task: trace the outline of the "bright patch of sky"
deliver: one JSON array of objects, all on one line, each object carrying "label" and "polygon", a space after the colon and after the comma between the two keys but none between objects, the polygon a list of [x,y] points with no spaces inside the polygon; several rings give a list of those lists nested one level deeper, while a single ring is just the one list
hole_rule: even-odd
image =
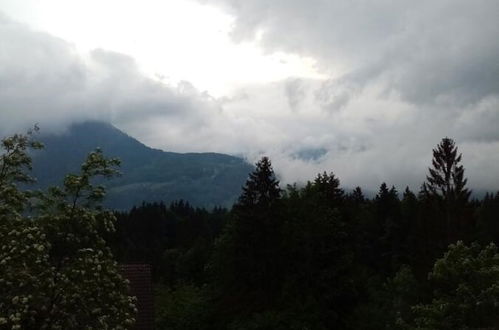
[{"label": "bright patch of sky", "polygon": [[198,89],[207,91],[212,96],[223,96],[248,83],[262,83],[281,80],[288,77],[323,78],[314,68],[314,59],[281,52],[267,53],[257,46],[258,40],[235,43],[229,38],[234,19],[219,9],[194,2],[183,0],[156,1],[152,0],[135,1],[113,0],[99,1],[95,0],[79,1],[57,0],[0,0],[0,10],[13,19],[29,24],[33,28],[46,32],[72,43],[78,51],[84,54],[93,49],[100,48],[129,55],[135,59],[143,72],[173,85],[184,80],[193,83]]}]

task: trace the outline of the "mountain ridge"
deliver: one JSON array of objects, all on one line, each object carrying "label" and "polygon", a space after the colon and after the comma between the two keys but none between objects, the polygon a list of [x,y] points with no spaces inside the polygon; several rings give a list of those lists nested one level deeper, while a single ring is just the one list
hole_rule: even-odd
[{"label": "mountain ridge", "polygon": [[192,205],[205,207],[224,206],[229,207],[234,202],[253,167],[243,159],[225,154],[211,152],[203,153],[180,153],[164,151],[149,147],[108,123],[91,121],[72,125],[64,134],[40,134],[40,141],[46,146],[43,150],[33,153],[33,173],[37,180],[36,188],[44,188],[61,183],[65,174],[77,172],[86,155],[97,148],[101,149],[107,157],[118,157],[122,163],[120,170],[122,175],[104,182],[108,191],[105,206],[116,209],[126,209],[145,201],[150,202],[159,201],[168,202],[181,199],[189,201]]}]

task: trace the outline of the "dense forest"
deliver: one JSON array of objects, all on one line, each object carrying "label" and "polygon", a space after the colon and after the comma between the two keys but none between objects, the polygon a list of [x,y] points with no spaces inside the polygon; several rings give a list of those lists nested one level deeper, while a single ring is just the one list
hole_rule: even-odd
[{"label": "dense forest", "polygon": [[106,157],[118,158],[121,162],[119,170],[121,174],[105,180],[106,197],[103,201],[105,207],[118,210],[128,210],[144,201],[163,201],[167,203],[181,199],[188,200],[192,205],[206,207],[222,206],[229,207],[235,202],[241,188],[253,166],[241,158],[215,153],[176,153],[150,148],[108,123],[96,121],[88,121],[71,125],[65,133],[59,134],[41,132],[37,137],[44,146],[43,150],[31,153],[33,160],[33,176],[37,179],[31,189],[46,189],[51,186],[58,185],[64,178],[66,174],[77,172],[86,156],[98,147],[105,151]]},{"label": "dense forest", "polygon": [[495,245],[499,240],[499,193],[487,194],[482,200],[472,199],[456,145],[452,139],[444,138],[433,151],[433,159],[426,178],[419,191],[414,192],[407,188],[402,191],[383,182],[374,198],[366,198],[360,187],[348,192],[341,187],[339,179],[332,173],[323,172],[304,186],[291,185],[280,187],[269,158],[262,158],[248,179],[237,202],[231,210],[216,208],[210,210],[195,208],[185,201],[170,203],[145,203],[126,212],[117,213],[116,231],[105,237],[120,263],[147,263],[152,265],[155,290],[157,329],[495,329],[499,327],[499,255]]},{"label": "dense forest", "polygon": [[163,329],[495,329],[499,328],[499,254],[496,245],[499,239],[499,193],[488,194],[481,200],[472,199],[458,149],[452,139],[445,138],[436,146],[426,179],[417,193],[407,188],[402,192],[383,183],[374,199],[367,198],[359,187],[347,192],[333,173],[324,172],[303,186],[280,187],[269,158],[263,157],[249,176],[235,205],[230,210],[222,208],[201,209],[181,200],[167,205],[163,203],[144,203],[126,212],[113,212],[103,207],[105,192],[101,179],[117,175],[118,159],[106,158],[100,149],[90,153],[77,173],[68,174],[61,187],[51,187],[45,191],[22,189],[35,180],[29,175],[32,165],[30,151],[42,148],[31,131],[24,135],[15,135],[2,140],[0,159],[0,329],[132,329],[138,311],[118,264],[145,263],[152,265],[155,297],[156,329]]}]

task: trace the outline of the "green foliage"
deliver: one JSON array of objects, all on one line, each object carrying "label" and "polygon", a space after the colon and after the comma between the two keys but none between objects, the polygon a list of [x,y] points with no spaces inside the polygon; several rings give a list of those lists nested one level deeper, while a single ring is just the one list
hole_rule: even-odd
[{"label": "green foliage", "polygon": [[155,291],[155,304],[160,308],[156,314],[155,324],[158,329],[181,330],[190,330],[207,329],[209,320],[209,312],[205,290],[197,287],[191,284],[183,284],[175,288],[171,288],[160,285],[156,286]]},{"label": "green foliage", "polygon": [[[161,204],[145,204],[126,213],[119,214],[120,256],[152,261],[157,283],[161,283],[156,307],[158,328],[189,329],[382,329],[396,330],[423,329],[497,328],[498,303],[497,280],[498,265],[496,247],[488,247],[484,250],[458,242],[435,265],[435,260],[447,250],[446,241],[452,238],[478,237],[483,243],[498,239],[497,195],[488,195],[483,201],[468,202],[466,206],[450,213],[441,196],[433,195],[424,190],[417,195],[406,188],[400,200],[396,188],[382,184],[376,198],[365,198],[360,187],[346,194],[334,174],[325,172],[303,186],[292,185],[282,193],[268,158],[258,163],[244,188],[238,203],[228,212],[198,210],[181,201],[168,207]],[[453,226],[451,236],[447,231],[446,223]],[[461,226],[465,222],[476,226]]]},{"label": "green foliage", "polygon": [[339,179],[335,177],[333,173],[328,174],[325,172],[322,174],[318,174],[313,183],[314,184],[309,183],[308,187],[307,185],[308,190],[312,190],[318,198],[322,199],[322,204],[326,205],[331,208],[336,208],[340,207],[342,202],[343,202],[344,192],[340,187],[340,183]]},{"label": "green foliage", "polygon": [[286,303],[286,311],[291,315],[290,319],[300,322],[312,329],[341,328],[345,325],[357,298],[357,294],[354,279],[353,262],[354,258],[350,238],[351,228],[345,220],[343,209],[343,191],[339,185],[339,180],[332,174],[323,173],[316,178],[313,182],[309,182],[303,189],[292,192],[284,199],[282,212],[285,216],[283,240],[283,254],[286,273],[283,280],[282,300]]},{"label": "green foliage", "polygon": [[421,329],[495,329],[499,323],[499,254],[496,246],[491,244],[482,249],[478,244],[466,245],[460,241],[455,244],[450,245],[443,258],[437,260],[429,277],[433,291],[433,298],[430,303],[416,305],[413,309],[416,316],[415,321],[416,328]]},{"label": "green foliage", "polygon": [[357,297],[352,268],[353,254],[349,244],[349,228],[342,215],[343,191],[339,186],[339,181],[334,175],[325,173],[301,189],[293,187],[281,198],[278,186],[268,160],[264,159],[258,163],[245,188],[239,203],[234,209],[232,218],[217,242],[211,265],[214,277],[217,326],[233,329],[324,329],[345,327]]},{"label": "green foliage", "polygon": [[232,299],[243,295],[247,296],[246,302],[251,305],[258,302],[263,303],[264,294],[267,289],[276,289],[272,284],[279,280],[274,277],[276,269],[275,265],[278,249],[274,243],[279,242],[279,220],[275,218],[277,202],[280,197],[280,190],[269,160],[264,156],[256,165],[256,169],[250,174],[239,200],[234,209],[232,218],[216,245],[217,250],[215,256],[213,266],[220,271],[217,281],[227,298]]},{"label": "green foliage", "polygon": [[51,188],[47,193],[19,191],[17,184],[31,181],[28,171],[31,165],[28,149],[42,147],[29,135],[17,135],[3,140],[4,153],[0,159],[0,240],[0,286],[2,293],[0,297],[0,327],[15,329],[128,329],[133,325],[135,312],[134,299],[127,294],[127,282],[121,275],[110,251],[102,237],[102,233],[113,230],[115,218],[111,212],[102,209],[100,203],[104,196],[104,187],[91,184],[93,176],[109,177],[115,173],[116,160],[106,159],[100,151],[91,153],[81,167],[81,173],[68,175],[62,188]]},{"label": "green foliage", "polygon": [[184,201],[179,201],[167,206],[162,203],[145,203],[138,207],[134,207],[128,212],[117,212],[116,232],[107,235],[107,240],[111,245],[114,253],[121,263],[146,263],[152,266],[153,280],[159,283],[171,285],[177,285],[179,281],[201,285],[206,282],[205,266],[210,256],[215,238],[219,235],[229,214],[225,209],[216,208],[210,212],[200,209],[196,209]]},{"label": "green foliage", "polygon": [[24,183],[30,183],[35,181],[28,173],[32,168],[32,162],[27,152],[28,149],[41,149],[43,146],[38,142],[33,139],[33,134],[39,129],[35,126],[33,130],[28,131],[28,134],[24,135],[17,134],[2,140],[1,147],[4,151],[0,157],[0,220],[11,217],[18,218],[23,210],[28,201],[30,194],[19,190],[18,185]]}]

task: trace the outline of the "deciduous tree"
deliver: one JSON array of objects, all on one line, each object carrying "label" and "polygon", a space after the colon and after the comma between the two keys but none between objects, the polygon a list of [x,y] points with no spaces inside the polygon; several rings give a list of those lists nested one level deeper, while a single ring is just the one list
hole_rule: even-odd
[{"label": "deciduous tree", "polygon": [[29,135],[15,135],[2,141],[2,146],[5,151],[0,158],[0,328],[22,329],[127,329],[133,325],[135,312],[134,299],[127,294],[127,282],[120,274],[117,264],[102,237],[103,232],[113,230],[115,218],[112,213],[102,208],[100,204],[105,194],[104,187],[92,185],[92,178],[96,176],[108,177],[116,172],[117,160],[106,159],[100,151],[92,152],[82,166],[80,173],[67,175],[63,186],[51,188],[47,193],[21,191],[17,184],[32,181],[28,171],[32,167],[28,149],[42,147]]}]

